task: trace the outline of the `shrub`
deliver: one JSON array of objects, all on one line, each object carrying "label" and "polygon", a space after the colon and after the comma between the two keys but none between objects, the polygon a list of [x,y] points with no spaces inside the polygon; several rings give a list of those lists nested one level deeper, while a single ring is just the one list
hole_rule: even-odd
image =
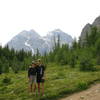
[{"label": "shrub", "polygon": [[6,76],[5,77],[2,81],[2,83],[9,84],[11,83],[11,78],[10,78]]},{"label": "shrub", "polygon": [[88,88],[88,84],[87,83],[82,81],[83,82],[80,82],[77,84],[77,88],[80,90],[84,90]]},{"label": "shrub", "polygon": [[79,63],[80,67],[80,70],[83,71],[94,71],[95,70],[94,63],[91,58],[87,57],[86,58],[85,56],[81,58]]},{"label": "shrub", "polygon": [[96,60],[98,61],[96,61],[97,65],[100,65],[100,56],[97,56]]},{"label": "shrub", "polygon": [[3,73],[2,66],[3,65],[1,59],[0,62],[0,74],[2,74]]},{"label": "shrub", "polygon": [[73,54],[70,58],[70,59],[69,63],[72,68],[74,68],[76,64],[76,56],[74,55]]},{"label": "shrub", "polygon": [[61,65],[65,65],[67,63],[62,59],[60,62]]}]

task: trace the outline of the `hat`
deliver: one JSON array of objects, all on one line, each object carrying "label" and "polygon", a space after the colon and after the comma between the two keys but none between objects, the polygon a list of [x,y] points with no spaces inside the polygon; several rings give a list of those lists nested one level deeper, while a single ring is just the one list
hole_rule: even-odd
[{"label": "hat", "polygon": [[41,59],[36,60],[40,62],[41,62]]},{"label": "hat", "polygon": [[35,61],[32,61],[32,64],[36,64]]}]

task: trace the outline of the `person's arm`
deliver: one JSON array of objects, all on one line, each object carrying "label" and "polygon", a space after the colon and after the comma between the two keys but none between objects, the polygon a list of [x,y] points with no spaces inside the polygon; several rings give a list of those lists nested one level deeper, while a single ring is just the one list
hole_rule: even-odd
[{"label": "person's arm", "polygon": [[28,79],[30,76],[30,67],[28,70]]},{"label": "person's arm", "polygon": [[45,79],[45,66],[43,64],[43,72],[42,79]]}]

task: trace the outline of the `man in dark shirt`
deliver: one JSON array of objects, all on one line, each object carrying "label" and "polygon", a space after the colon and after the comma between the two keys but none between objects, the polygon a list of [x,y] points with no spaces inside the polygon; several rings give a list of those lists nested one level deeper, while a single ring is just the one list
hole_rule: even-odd
[{"label": "man in dark shirt", "polygon": [[38,88],[38,92],[40,95],[40,82],[42,86],[42,95],[44,95],[44,83],[45,79],[44,81],[44,75],[45,67],[42,63],[40,59],[38,60],[38,64],[36,68],[37,70],[37,78]]},{"label": "man in dark shirt", "polygon": [[34,62],[32,62],[32,64],[30,68],[28,69],[28,73],[29,83],[29,87],[31,93],[32,91],[32,87],[34,82],[34,93],[36,90],[36,63]]}]

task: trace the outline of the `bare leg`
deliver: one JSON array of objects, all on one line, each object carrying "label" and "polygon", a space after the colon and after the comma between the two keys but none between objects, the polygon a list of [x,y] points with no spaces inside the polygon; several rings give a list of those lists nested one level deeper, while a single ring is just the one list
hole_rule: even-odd
[{"label": "bare leg", "polygon": [[29,78],[29,92],[32,92],[32,83],[31,82],[32,80],[33,79]]},{"label": "bare leg", "polygon": [[38,83],[38,94],[40,94],[40,83]]},{"label": "bare leg", "polygon": [[34,84],[34,94],[36,90],[36,84]]},{"label": "bare leg", "polygon": [[42,83],[42,97],[44,94],[44,83]]},{"label": "bare leg", "polygon": [[32,92],[32,85],[33,84],[29,85],[29,92]]}]

